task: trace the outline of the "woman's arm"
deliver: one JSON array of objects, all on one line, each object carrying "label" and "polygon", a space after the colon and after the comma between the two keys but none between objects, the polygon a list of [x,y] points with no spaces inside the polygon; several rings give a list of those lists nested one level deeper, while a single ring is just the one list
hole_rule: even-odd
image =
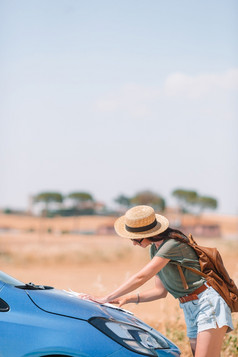
[{"label": "woman's arm", "polygon": [[166,297],[168,292],[162,283],[158,276],[155,276],[155,288],[139,294],[139,302],[147,302],[152,301]]},{"label": "woman's arm", "polygon": [[169,259],[164,258],[155,256],[146,266],[137,273],[131,277],[128,281],[123,284],[118,288],[111,293],[100,299],[94,299],[100,303],[104,303],[112,301],[117,298],[133,291],[142,285],[149,280],[159,272],[169,261]]},{"label": "woman's arm", "polygon": [[117,298],[112,301],[109,302],[114,303],[119,305],[119,308],[125,304],[132,303],[137,303],[153,301],[159,299],[164,298],[166,297],[168,292],[165,288],[158,276],[155,276],[155,288],[149,290],[139,294],[133,294]]}]

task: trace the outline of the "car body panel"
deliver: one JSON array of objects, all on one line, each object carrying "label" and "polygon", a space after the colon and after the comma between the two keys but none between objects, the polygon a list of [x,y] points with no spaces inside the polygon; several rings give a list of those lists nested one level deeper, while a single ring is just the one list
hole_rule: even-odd
[{"label": "car body panel", "polygon": [[[48,312],[63,315],[70,317],[82,319],[87,320],[92,317],[99,314],[99,315],[106,316],[102,308],[101,309],[99,304],[96,304],[89,301],[83,300],[71,294],[61,290],[52,289],[54,290],[34,290],[28,291],[29,296],[34,303],[41,309]],[[55,302],[57,298],[57,305]]]},{"label": "car body panel", "polygon": [[[54,289],[44,290],[29,290],[16,287],[0,280],[0,298],[10,306],[9,311],[0,312],[0,357],[38,357],[54,355],[61,355],[75,357],[142,357],[146,355],[130,351],[89,323],[89,319],[97,317],[129,323],[135,326],[139,326],[146,330],[152,330],[152,328],[134,316],[119,310],[81,299],[63,291]],[[168,340],[170,348],[168,349],[158,350],[158,356],[179,356],[179,349]]]},{"label": "car body panel", "polygon": [[[83,300],[72,294],[61,290],[54,289],[52,290],[45,290],[37,291],[31,290],[27,292],[32,301],[41,309],[50,313],[58,314],[70,317],[88,320],[92,317],[99,316],[109,318],[117,319],[123,322],[135,324],[139,326],[144,325],[138,318],[136,318],[130,313],[123,309],[115,308],[106,305],[102,305],[88,300]],[[55,302],[57,298],[57,305]]]},{"label": "car body panel", "polygon": [[[0,313],[0,326],[1,330],[0,339],[0,357],[6,357],[24,356],[28,354],[36,356],[45,354],[60,353],[69,353],[70,356],[101,356],[108,355],[120,350],[122,347],[109,338],[107,340],[103,347],[103,355],[101,349],[101,337],[102,333],[89,324],[86,320],[81,320],[67,317],[60,315],[51,314],[43,311],[33,304],[29,298],[27,291],[5,286],[0,293],[0,298],[7,302],[10,307],[10,311],[6,313]],[[17,338],[17,355],[16,352],[16,347],[12,344]],[[44,348],[38,348],[43,342]],[[15,289],[14,296],[10,291]],[[92,335],[94,339],[94,344],[92,344]],[[83,330],[83,336],[79,333]]]}]

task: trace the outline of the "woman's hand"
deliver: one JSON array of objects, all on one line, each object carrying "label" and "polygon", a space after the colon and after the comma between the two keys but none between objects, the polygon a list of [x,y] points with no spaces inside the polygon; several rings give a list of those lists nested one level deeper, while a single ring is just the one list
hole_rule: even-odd
[{"label": "woman's hand", "polygon": [[132,302],[130,297],[128,295],[127,297],[125,296],[114,299],[110,301],[107,297],[98,297],[91,295],[83,293],[78,293],[78,297],[81,299],[86,300],[88,300],[99,303],[100,304],[110,303],[113,304],[118,304],[119,308],[120,307],[130,302]]},{"label": "woman's hand", "polygon": [[134,301],[131,301],[131,297],[129,296],[124,296],[117,298],[109,302],[113,304],[118,304],[118,308],[119,307]]},{"label": "woman's hand", "polygon": [[104,304],[109,302],[108,298],[106,297],[98,298],[100,297],[93,297],[92,301],[96,302],[100,304]]},{"label": "woman's hand", "polygon": [[81,299],[86,300],[90,300],[94,301],[94,296],[88,294],[82,293],[78,293],[77,296]]},{"label": "woman's hand", "polygon": [[83,293],[78,293],[78,296],[80,299],[93,301],[99,303],[99,304],[103,304],[108,302],[108,299],[106,297],[98,298],[100,297],[95,297],[95,296]]}]

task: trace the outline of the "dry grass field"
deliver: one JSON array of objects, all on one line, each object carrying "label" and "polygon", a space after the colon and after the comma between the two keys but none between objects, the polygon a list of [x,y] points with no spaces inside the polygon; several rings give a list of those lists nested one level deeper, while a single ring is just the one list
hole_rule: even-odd
[{"label": "dry grass field", "polygon": [[[70,289],[80,292],[85,292],[101,296],[115,288],[149,261],[149,250],[133,246],[129,240],[120,238],[115,235],[74,235],[55,231],[47,234],[47,224],[41,225],[41,229],[37,229],[37,224],[35,229],[29,229],[29,225],[25,224],[21,216],[21,228],[16,224],[17,231],[5,230],[0,233],[0,260],[1,270],[25,282],[31,282],[53,286],[60,289]],[[182,313],[177,302],[171,295],[164,300],[137,305],[131,304],[125,307],[143,320],[162,332],[177,344],[185,357],[191,356],[186,334],[186,330]],[[238,238],[235,239],[233,234],[233,239],[223,238],[202,238],[196,239],[201,245],[216,246],[221,253],[228,271],[234,280],[238,283]],[[235,331],[225,338],[222,357],[238,356],[238,315],[233,313]],[[150,288],[153,284],[153,280],[142,287],[140,291]],[[0,224],[3,228],[3,220],[1,216]],[[14,228],[14,224],[9,227]]]}]

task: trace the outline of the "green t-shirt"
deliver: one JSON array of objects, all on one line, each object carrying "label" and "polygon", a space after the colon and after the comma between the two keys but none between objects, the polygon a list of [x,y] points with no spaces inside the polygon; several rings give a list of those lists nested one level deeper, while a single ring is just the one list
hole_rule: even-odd
[{"label": "green t-shirt", "polygon": [[155,256],[166,258],[171,260],[166,266],[159,272],[157,274],[165,287],[168,291],[170,293],[176,298],[192,293],[194,290],[204,284],[205,279],[197,274],[190,271],[188,269],[182,268],[185,278],[189,288],[188,289],[184,289],[180,275],[177,266],[171,263],[173,261],[179,262],[180,264],[200,270],[199,260],[194,250],[189,246],[185,243],[180,242],[174,239],[165,239],[158,249],[153,243],[150,249],[151,259]]}]

